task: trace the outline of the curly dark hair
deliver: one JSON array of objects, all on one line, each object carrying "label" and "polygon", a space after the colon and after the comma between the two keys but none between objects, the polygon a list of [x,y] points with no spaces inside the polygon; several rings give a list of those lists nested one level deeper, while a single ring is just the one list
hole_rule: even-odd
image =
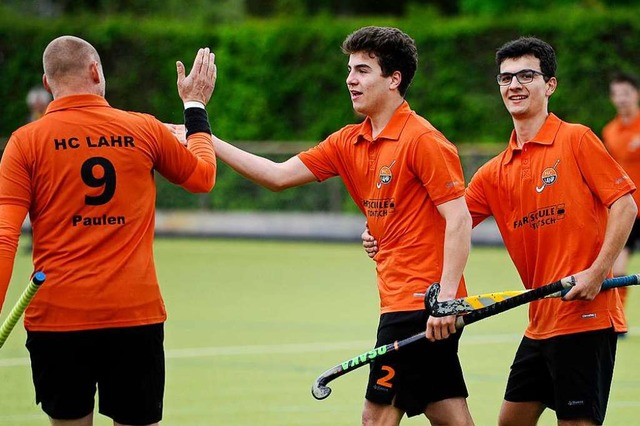
[{"label": "curly dark hair", "polygon": [[496,63],[498,67],[507,59],[516,59],[525,56],[530,55],[539,59],[542,73],[544,74],[546,82],[550,77],[555,77],[557,65],[555,52],[552,46],[545,42],[535,37],[522,37],[515,40],[509,41],[499,48],[496,53]]},{"label": "curly dark hair", "polygon": [[376,57],[381,68],[383,76],[387,77],[396,71],[400,72],[402,79],[398,89],[403,98],[417,70],[418,56],[415,41],[405,33],[396,28],[367,26],[352,33],[343,41],[342,50],[347,55],[355,53],[365,52]]}]

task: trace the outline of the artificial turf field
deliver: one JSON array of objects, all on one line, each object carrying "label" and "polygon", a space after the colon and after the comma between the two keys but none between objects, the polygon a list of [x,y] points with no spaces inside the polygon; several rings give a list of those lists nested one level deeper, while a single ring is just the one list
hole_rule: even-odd
[{"label": "artificial turf field", "polygon": [[[378,302],[373,261],[368,259],[358,244],[342,244],[203,239],[196,240],[158,239],[155,246],[156,264],[169,316],[166,328],[167,375],[163,426],[253,425],[270,426],[300,425],[335,426],[359,424],[367,367],[359,369],[332,382],[333,395],[323,401],[317,401],[310,395],[310,387],[317,376],[327,369],[367,350],[373,345],[378,315]],[[477,426],[495,425],[510,364],[526,322],[526,306],[468,326],[462,339],[460,353],[470,394],[468,403]],[[18,325],[0,352],[0,426],[48,425],[46,417],[35,404],[22,326]],[[628,314],[631,330],[627,338],[620,341],[614,382],[605,425],[640,425],[640,288],[633,288],[630,295]],[[466,273],[469,294],[520,289],[521,285],[504,249],[473,247]],[[20,248],[12,282],[0,321],[4,319],[21,292],[31,271],[30,257]],[[556,425],[555,416],[547,410],[539,425]],[[423,416],[403,421],[407,425],[427,424]],[[97,414],[95,425],[104,426],[113,424],[107,419]],[[632,260],[632,272],[640,272],[639,256]]]}]

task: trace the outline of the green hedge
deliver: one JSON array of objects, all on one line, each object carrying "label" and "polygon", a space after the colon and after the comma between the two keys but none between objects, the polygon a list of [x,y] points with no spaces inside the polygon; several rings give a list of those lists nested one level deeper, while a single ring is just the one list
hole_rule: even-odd
[{"label": "green hedge", "polygon": [[[398,26],[415,38],[420,52],[419,69],[407,97],[413,108],[423,115],[457,144],[505,141],[509,134],[512,122],[503,106],[495,81],[494,51],[504,42],[522,35],[534,35],[549,41],[557,49],[559,87],[551,102],[551,109],[565,119],[584,123],[599,131],[615,112],[608,102],[608,78],[617,68],[637,72],[640,55],[640,7],[619,9],[558,9],[537,14],[503,14],[497,18],[488,17],[446,18],[434,14],[427,9],[413,8],[406,18],[338,19],[326,16],[255,21],[226,25],[123,18],[100,19],[90,15],[46,21],[3,15],[0,19],[0,95],[3,105],[0,135],[7,135],[24,122],[27,112],[24,97],[30,87],[41,82],[41,52],[51,39],[62,34],[75,34],[89,40],[101,54],[107,79],[107,98],[114,107],[153,113],[162,121],[181,122],[181,104],[175,88],[175,61],[180,58],[188,67],[198,47],[209,46],[215,51],[219,77],[209,111],[214,132],[225,140],[318,141],[347,123],[356,122],[345,86],[346,60],[339,47],[346,35],[364,25]],[[201,207],[223,209],[321,210],[327,207],[353,209],[350,201],[337,201],[335,185],[315,185],[274,195],[247,182],[221,164],[217,188],[205,197],[185,194],[179,189],[170,188],[159,179],[159,207]]]}]

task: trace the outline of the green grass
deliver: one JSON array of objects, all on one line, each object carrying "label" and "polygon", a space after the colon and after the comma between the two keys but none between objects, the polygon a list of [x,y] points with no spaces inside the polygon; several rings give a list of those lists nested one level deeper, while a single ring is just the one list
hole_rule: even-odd
[{"label": "green grass", "polygon": [[[310,394],[311,384],[320,373],[344,360],[367,350],[373,344],[378,316],[378,300],[373,262],[367,258],[358,244],[342,244],[214,240],[163,239],[156,242],[157,267],[169,316],[166,327],[167,373],[164,426],[252,425],[271,426],[301,425],[334,426],[359,424],[367,369],[357,370],[332,382],[333,394],[325,401],[316,401]],[[522,307],[475,324],[466,329],[461,345],[461,357],[470,393],[469,404],[477,426],[495,425],[510,364],[526,322],[526,308]],[[22,327],[18,326],[0,352],[0,425],[24,426],[48,424],[46,418],[35,404]],[[619,344],[616,370],[606,425],[634,425],[640,416],[640,370],[636,367],[640,352],[640,309],[629,309],[631,335]],[[519,279],[504,249],[473,248],[466,274],[470,293],[520,289]],[[31,269],[29,257],[20,251],[2,316],[3,320],[25,285]],[[630,307],[639,306],[640,288],[630,292]],[[553,412],[546,412],[540,426],[556,424]],[[112,423],[97,414],[95,425],[102,426]],[[425,424],[424,418],[414,418],[402,424]],[[640,272],[640,258],[633,258],[633,272]]]}]

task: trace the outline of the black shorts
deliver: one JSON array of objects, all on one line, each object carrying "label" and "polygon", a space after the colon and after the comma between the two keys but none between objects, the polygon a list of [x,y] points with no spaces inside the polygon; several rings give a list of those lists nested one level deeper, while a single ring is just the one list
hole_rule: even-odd
[{"label": "black shorts", "polygon": [[534,340],[524,337],[516,353],[509,377],[504,400],[512,402],[523,402],[538,401],[556,411],[556,417],[561,420],[588,418],[599,424],[603,423],[606,411],[613,374],[617,341],[617,335],[612,328],[553,337],[541,340]]},{"label": "black shorts", "polygon": [[[422,414],[429,403],[455,397],[467,398],[468,394],[458,356],[458,345],[461,329],[455,334],[443,341],[430,342],[426,339],[420,340],[376,360],[371,364],[366,399],[377,404],[393,405],[406,413],[409,417]],[[378,329],[376,347],[391,343],[425,331],[428,316],[424,310],[420,311],[385,313],[381,315]]]},{"label": "black shorts", "polygon": [[66,420],[78,419],[88,415],[94,410],[94,399],[97,385],[99,394],[99,412],[121,424],[144,425],[159,422],[162,417],[165,371],[163,342],[164,338],[163,323],[143,326],[66,332],[27,332],[26,346],[30,353],[33,379],[36,393],[36,403],[41,403],[43,411],[53,419]]},{"label": "black shorts", "polygon": [[640,242],[640,219],[636,218],[633,225],[629,236],[624,247],[628,249],[630,254],[634,252]]}]

